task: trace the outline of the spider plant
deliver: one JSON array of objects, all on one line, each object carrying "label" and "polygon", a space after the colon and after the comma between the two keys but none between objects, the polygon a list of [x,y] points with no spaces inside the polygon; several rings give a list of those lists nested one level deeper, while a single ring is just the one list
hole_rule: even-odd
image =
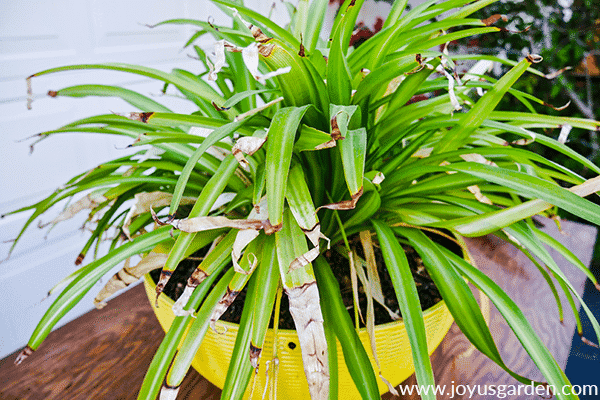
[{"label": "spider plant", "polygon": [[[347,0],[341,7],[328,40],[322,40],[321,25],[328,1],[299,1],[286,28],[233,0],[212,0],[233,18],[230,28],[196,20],[171,20],[156,24],[193,24],[198,30],[185,45],[196,52],[206,71],[199,76],[178,68],[168,72],[125,63],[74,65],[41,71],[29,78],[79,69],[106,69],[149,77],[176,91],[198,107],[192,114],[180,114],[139,93],[117,87],[98,85],[73,86],[52,92],[53,97],[117,96],[139,111],[122,114],[95,115],[38,135],[40,140],[65,133],[97,133],[128,136],[136,153],[108,162],[71,179],[44,200],[14,212],[34,211],[22,231],[52,206],[67,199],[80,199],[63,210],[53,224],[89,209],[93,233],[77,261],[81,262],[98,242],[109,236],[110,249],[63,280],[65,286],[44,316],[16,361],[20,363],[40,345],[56,323],[112,268],[125,260],[126,264],[96,299],[99,306],[108,295],[154,268],[163,268],[156,290],[158,297],[181,259],[212,243],[211,250],[195,271],[174,308],[177,317],[158,350],[139,393],[139,399],[174,398],[203,337],[244,286],[250,285],[239,335],[222,398],[241,398],[256,367],[278,291],[286,292],[299,337],[311,398],[336,398],[337,370],[327,368],[337,351],[333,337],[339,340],[348,367],[362,398],[379,398],[376,374],[341,301],[337,283],[323,252],[330,245],[361,265],[373,265],[369,258],[361,260],[347,238],[359,234],[365,255],[380,247],[406,324],[419,385],[434,385],[421,308],[402,244],[409,244],[418,252],[456,322],[473,345],[524,385],[533,381],[509,369],[499,352],[466,280],[483,292],[497,307],[544,376],[547,383],[559,388],[569,381],[511,298],[480,270],[430,238],[433,233],[451,237],[464,248],[462,237],[493,234],[515,245],[534,261],[555,295],[558,309],[564,311],[557,291],[564,291],[582,332],[575,301],[582,299],[543,246],[557,243],[535,226],[531,217],[541,213],[554,216],[557,207],[599,225],[600,207],[583,198],[600,190],[600,178],[585,179],[569,169],[528,150],[531,141],[560,152],[597,174],[600,168],[544,132],[549,128],[600,129],[597,121],[543,115],[544,101],[510,88],[523,73],[542,75],[532,65],[543,60],[534,54],[513,62],[482,54],[454,54],[447,52],[447,42],[475,35],[500,32],[487,21],[468,17],[495,0],[429,0],[408,11],[406,1],[395,1],[382,30],[355,50],[348,45],[363,0]],[[506,94],[525,104],[531,112],[496,111],[496,106]],[[484,75],[490,62],[506,63],[512,68],[497,82]],[[205,33],[215,37],[214,53],[207,54],[193,42]],[[589,271],[570,251],[559,245],[558,250],[596,283]],[[469,59],[475,66],[460,77],[455,66]],[[582,306],[600,337],[600,326],[583,302]],[[146,257],[134,267],[127,260],[140,254]],[[414,95],[429,95],[424,101],[410,102]],[[557,392],[559,399],[578,397]],[[227,269],[213,289],[210,285]],[[423,398],[436,398],[432,391]]]}]

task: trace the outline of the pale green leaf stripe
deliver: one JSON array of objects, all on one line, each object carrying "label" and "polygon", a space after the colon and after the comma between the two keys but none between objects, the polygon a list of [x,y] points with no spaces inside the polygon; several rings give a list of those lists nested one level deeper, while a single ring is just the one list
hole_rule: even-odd
[{"label": "pale green leaf stripe", "polygon": [[170,239],[170,227],[165,226],[143,235],[136,238],[132,241],[121,246],[112,253],[105,256],[87,265],[81,272],[62,292],[46,312],[36,327],[28,343],[31,348],[35,350],[47,336],[56,324],[74,305],[78,303],[85,294],[91,289],[93,285],[113,267],[122,261],[134,255],[148,251],[161,242]]},{"label": "pale green leaf stripe", "polygon": [[[124,116],[113,114],[100,114],[93,116],[82,118],[66,124],[61,127],[64,128],[92,124],[104,124],[119,128],[136,128],[143,131],[145,129],[146,131],[156,129],[155,127],[149,127],[142,122],[129,119]],[[39,135],[45,134],[43,132]]]},{"label": "pale green leaf stripe", "polygon": [[526,197],[539,199],[548,202],[589,221],[594,224],[600,225],[600,206],[590,202],[573,193],[566,189],[537,177],[520,172],[477,163],[468,162],[452,164],[449,169],[470,174],[483,179],[515,190]]},{"label": "pale green leaf stripe", "polygon": [[306,26],[310,17],[308,13],[309,9],[309,0],[298,0],[296,7],[293,25],[292,28],[292,32],[295,38],[299,40],[305,36]]},{"label": "pale green leaf stripe", "polygon": [[268,136],[266,160],[266,190],[268,201],[269,219],[273,227],[281,224],[283,216],[283,209],[289,169],[291,161],[295,135],[301,120],[308,109],[311,105],[307,105],[302,107],[288,107],[278,110],[273,117]]},{"label": "pale green leaf stripe", "polygon": [[253,188],[253,192],[252,199],[253,204],[258,204],[263,195],[265,187],[265,183],[266,171],[265,163],[260,163],[257,168],[252,188]]},{"label": "pale green leaf stripe", "polygon": [[[265,236],[261,235],[251,242],[246,248],[239,263],[240,268],[246,271],[250,271],[251,262],[249,257],[256,257],[256,254],[260,254],[262,250],[262,245],[264,237]],[[243,290],[250,278],[254,274],[236,273],[229,284],[228,289],[234,292],[240,292]]]},{"label": "pale green leaf stripe", "polygon": [[389,14],[384,23],[383,30],[389,26],[394,25],[397,20],[398,20],[404,11],[409,0],[396,0],[393,4]]},{"label": "pale green leaf stripe", "polygon": [[309,12],[310,18],[308,18],[303,34],[304,45],[308,52],[312,53],[315,49],[317,45],[322,26],[328,6],[329,2],[328,0],[313,0],[310,5]]},{"label": "pale green leaf stripe", "polygon": [[352,87],[351,81],[351,73],[345,56],[342,49],[340,33],[341,27],[334,34],[332,47],[329,54],[329,59],[327,73],[327,87],[330,101],[335,104],[344,105],[350,104]]},{"label": "pale green leaf stripe", "polygon": [[[390,227],[380,221],[372,220],[384,259],[387,270],[390,274],[406,328],[412,352],[418,385],[434,387],[435,382],[428,352],[426,332],[420,303],[415,283],[411,273],[407,258],[403,250]],[[437,399],[434,393],[428,392],[422,395],[422,399],[427,400]]]},{"label": "pale green leaf stripe", "polygon": [[346,365],[359,393],[363,399],[380,399],[376,377],[366,351],[360,340],[342,300],[338,283],[326,260],[320,256],[314,261],[319,293],[325,324],[329,324],[334,331],[340,343]]},{"label": "pale green leaf stripe", "polygon": [[[524,219],[540,213],[554,205],[539,199],[533,199],[520,204],[501,209],[486,208],[485,210],[481,210],[481,202],[478,209],[479,215],[464,217],[434,224],[433,225],[443,228],[452,229],[464,236],[470,237],[475,236],[479,236],[491,233]],[[572,188],[569,190],[580,196],[585,196],[600,189],[600,178],[594,178],[578,186]]]},{"label": "pale green leaf stripe", "polygon": [[406,48],[408,43],[421,43],[436,35],[441,31],[446,32],[454,27],[470,25],[479,26],[485,26],[481,20],[477,19],[463,19],[461,20],[444,20],[431,23],[418,27],[410,29],[400,25],[386,38],[385,42],[378,44],[378,48],[371,48],[368,53],[364,53],[364,57],[369,60],[366,66],[369,70],[374,71],[384,60],[387,55],[392,52],[397,50],[400,43]]},{"label": "pale green leaf stripe", "polygon": [[363,4],[364,0],[358,0],[350,3],[346,2],[342,7],[332,29],[333,32],[327,67],[327,88],[329,95],[330,102],[334,104],[344,105],[348,105],[351,99],[352,83],[352,76],[346,56],[351,34],[354,28],[358,13]]},{"label": "pale green leaf stripe", "polygon": [[[524,347],[548,381],[557,388],[560,388],[570,384],[564,373],[558,365],[551,354],[541,341],[519,308],[502,289],[483,273],[462,259],[446,249],[442,249],[444,254],[461,273],[488,296],[501,313]],[[577,395],[563,395],[561,390],[557,390],[555,394],[561,399],[577,399]]]},{"label": "pale green leaf stripe", "polygon": [[503,97],[507,91],[525,71],[532,63],[526,58],[514,67],[501,78],[469,111],[462,116],[458,124],[451,130],[445,134],[445,139],[435,151],[439,154],[445,152],[454,150],[462,146],[474,130],[478,128],[487,118]]},{"label": "pale green leaf stripe", "polygon": [[360,129],[348,131],[347,135],[338,146],[340,150],[345,179],[349,190],[352,196],[358,193],[362,187],[364,175],[366,153],[367,141],[367,135],[365,127]]},{"label": "pale green leaf stripe", "polygon": [[116,86],[100,85],[91,85],[80,85],[72,86],[58,90],[53,96],[84,97],[90,96],[113,97],[119,97],[133,106],[143,111],[147,112],[151,111],[158,112],[171,112],[170,109],[151,99],[134,91]]},{"label": "pale green leaf stripe", "polygon": [[303,230],[312,230],[318,223],[315,207],[312,200],[310,191],[306,182],[301,163],[295,163],[289,171],[289,175],[286,192],[286,197],[291,211],[296,221]]},{"label": "pale green leaf stripe", "polygon": [[440,254],[437,246],[420,231],[408,228],[397,227],[393,230],[408,239],[411,244],[422,258],[430,275],[438,287],[442,296],[458,325],[472,343],[481,351],[495,361],[501,361],[501,357],[489,331],[476,301],[466,283],[451,267],[446,259]]}]

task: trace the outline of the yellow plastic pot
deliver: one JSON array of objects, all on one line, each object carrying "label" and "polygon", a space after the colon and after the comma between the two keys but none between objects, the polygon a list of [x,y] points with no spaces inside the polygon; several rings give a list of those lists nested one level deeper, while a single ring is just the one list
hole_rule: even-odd
[{"label": "yellow plastic pot", "polygon": [[[409,377],[414,371],[414,367],[409,343],[404,323],[400,321],[376,326],[375,331],[378,357],[381,364],[383,376],[395,386]],[[209,329],[192,363],[193,367],[203,376],[219,388],[223,388],[239,325],[220,321],[216,324],[227,327],[226,333],[219,334]],[[295,330],[279,330],[277,340],[279,364],[277,394],[280,399],[310,399],[308,388],[303,368],[298,338]],[[452,316],[443,301],[424,311],[429,354],[431,355],[448,331],[453,321]],[[173,301],[165,296],[159,297],[159,308],[154,307],[155,285],[150,276],[146,275],[144,281],[145,288],[151,304],[163,329],[168,330],[174,319],[172,311]],[[244,397],[249,398],[251,386],[255,386],[253,399],[262,399],[266,378],[266,361],[272,359],[273,331],[269,330],[266,337],[261,360],[260,370],[255,382],[251,382]],[[338,342],[339,388],[339,397],[345,399],[360,399],[359,393],[355,387],[344,361],[340,345]],[[374,366],[376,365],[371,354],[367,330],[362,328],[358,334]],[[378,378],[379,394],[387,392],[389,388]]]}]

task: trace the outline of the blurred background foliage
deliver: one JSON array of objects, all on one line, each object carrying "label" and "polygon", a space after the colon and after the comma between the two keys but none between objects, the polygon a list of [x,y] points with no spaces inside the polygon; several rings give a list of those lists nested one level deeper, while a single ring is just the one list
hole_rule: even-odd
[{"label": "blurred background foliage", "polygon": [[[461,44],[485,53],[504,54],[515,61],[531,53],[543,56],[545,61],[536,65],[537,69],[548,75],[549,79],[530,74],[525,76],[515,85],[516,89],[529,93],[556,107],[561,107],[570,101],[570,106],[560,111],[550,108],[542,111],[552,114],[597,119],[600,115],[600,7],[597,0],[502,0],[483,9],[474,17],[484,19],[496,14],[506,16],[505,20],[499,20],[496,25],[507,30],[494,35],[486,35]],[[570,146],[597,164],[600,160],[600,147],[599,132],[573,129],[567,142]],[[503,109],[526,110],[525,106],[513,97],[507,96],[499,107]],[[506,69],[497,68],[492,72],[499,77]],[[555,131],[546,133],[556,138],[560,132]],[[556,72],[563,71],[559,76],[552,77]],[[580,174],[590,177],[584,169]],[[568,168],[578,168],[574,164]],[[545,154],[551,158],[553,154]]]}]

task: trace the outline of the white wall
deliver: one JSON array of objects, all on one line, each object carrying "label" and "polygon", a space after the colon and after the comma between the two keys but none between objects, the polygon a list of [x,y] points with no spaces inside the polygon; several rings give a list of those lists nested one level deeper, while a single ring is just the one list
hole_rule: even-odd
[{"label": "white wall", "polygon": [[[78,118],[103,113],[136,111],[122,100],[109,98],[57,99],[46,97],[47,91],[83,83],[96,83],[121,85],[151,96],[178,112],[189,112],[195,110],[190,105],[172,97],[159,97],[162,84],[132,74],[92,71],[67,72],[33,79],[32,84],[35,99],[32,110],[27,110],[25,77],[47,68],[71,64],[103,62],[123,62],[140,64],[168,71],[175,67],[200,72],[199,63],[186,56],[191,52],[180,48],[195,30],[191,27],[170,25],[152,29],[142,26],[171,18],[181,17],[205,20],[211,15],[219,22],[227,21],[223,13],[205,0],[64,0],[51,2],[39,0],[4,1],[0,5],[0,132],[2,140],[0,150],[0,214],[28,204],[45,196],[69,178],[114,157],[121,156],[128,141],[117,137],[99,137],[86,134],[67,134],[44,141],[37,145],[33,154],[29,155],[29,141],[17,141],[45,130],[54,129]],[[0,264],[0,358],[25,345],[36,324],[55,296],[39,304],[46,292],[63,277],[75,269],[74,262],[87,237],[79,228],[86,216],[82,215],[74,220],[60,224],[45,237],[47,231],[36,228],[37,221],[26,233],[9,259]],[[0,219],[0,242],[13,240],[30,213],[25,213]],[[91,309],[93,296],[100,289],[100,284],[62,321],[62,324]],[[272,2],[246,1],[254,9],[268,10]],[[6,258],[11,243],[0,243],[0,260]],[[206,36],[199,44],[207,48],[210,44]],[[41,217],[46,223],[57,213]]]}]

